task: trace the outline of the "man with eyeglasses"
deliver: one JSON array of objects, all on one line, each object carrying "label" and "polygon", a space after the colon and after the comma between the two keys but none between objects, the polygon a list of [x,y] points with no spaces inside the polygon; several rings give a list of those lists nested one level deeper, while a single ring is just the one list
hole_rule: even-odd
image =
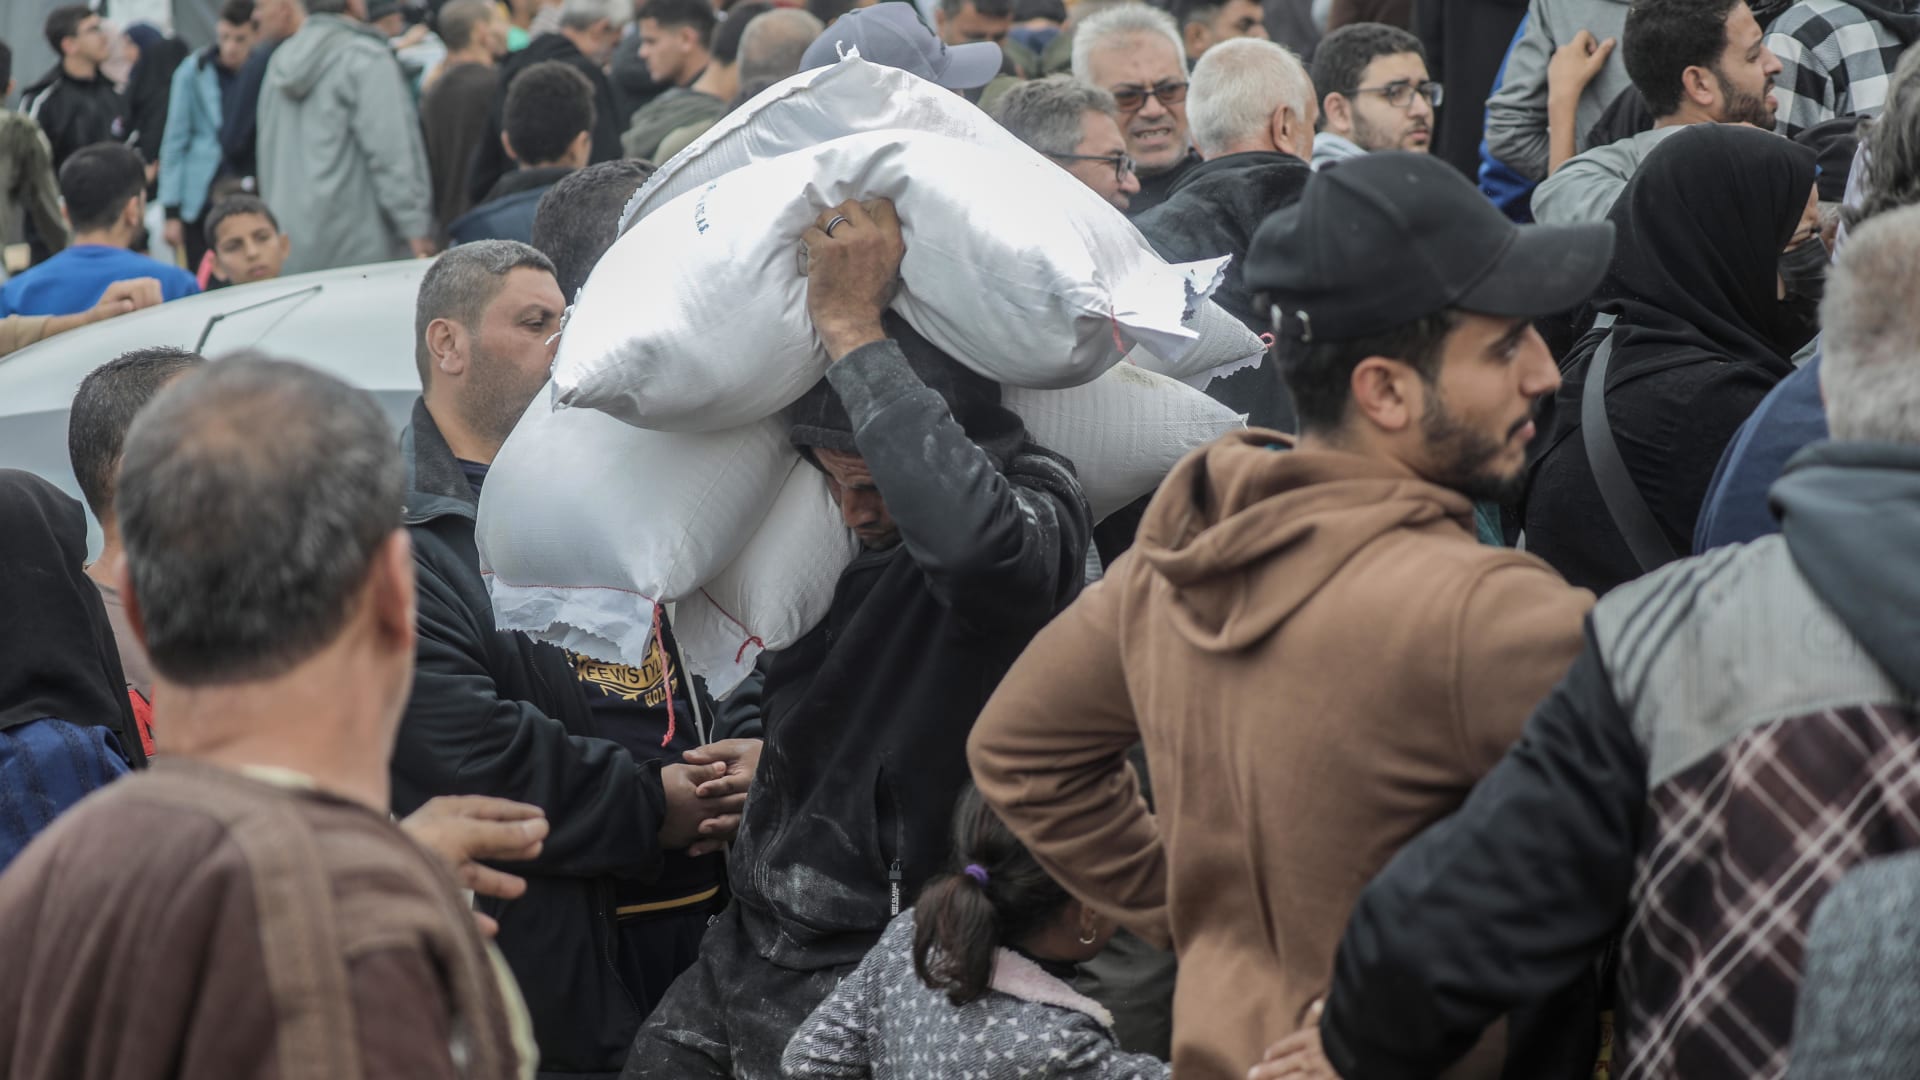
[{"label": "man with eyeglasses", "polygon": [[995,120],[1023,142],[1054,161],[1124,213],[1141,187],[1117,119],[1118,110],[1111,93],[1063,75],[1021,84],[1001,97],[992,111]]},{"label": "man with eyeglasses", "polygon": [[[126,142],[131,134],[127,102],[101,70],[110,52],[110,37],[99,16],[82,3],[53,9],[44,23],[45,39],[61,60],[46,76],[22,92],[19,111],[39,124],[52,150],[51,166],[56,173],[72,153],[99,141]],[[50,237],[50,241],[64,241],[64,237]],[[157,141],[158,131],[147,136]]]},{"label": "man with eyeglasses", "polygon": [[1172,16],[1142,3],[1128,3],[1092,15],[1078,26],[1073,42],[1072,71],[1075,78],[1106,89],[1116,101],[1127,150],[1134,161],[1141,191],[1131,198],[1130,214],[1136,216],[1163,203],[1184,174],[1201,162],[1191,145],[1185,107],[1188,87],[1184,44]]},{"label": "man with eyeglasses", "polygon": [[1383,150],[1429,152],[1436,111],[1443,101],[1442,85],[1430,79],[1421,42],[1405,30],[1377,23],[1355,23],[1328,34],[1314,54],[1313,81],[1321,97],[1321,129],[1314,142],[1312,165],[1316,171],[1336,162]]}]

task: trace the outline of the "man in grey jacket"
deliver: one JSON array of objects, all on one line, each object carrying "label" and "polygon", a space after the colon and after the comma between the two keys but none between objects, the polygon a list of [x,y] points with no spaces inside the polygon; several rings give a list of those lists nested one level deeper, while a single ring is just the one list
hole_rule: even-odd
[{"label": "man in grey jacket", "polygon": [[1579,93],[1571,137],[1574,154],[1586,148],[1585,137],[1610,103],[1631,84],[1618,49],[1601,55],[1622,34],[1628,7],[1626,0],[1530,0],[1525,31],[1509,53],[1501,86],[1487,102],[1486,145],[1491,156],[1527,178],[1538,181],[1550,174],[1549,89],[1548,72],[1557,51],[1583,43],[1600,62],[1594,75]]},{"label": "man in grey jacket", "polygon": [[365,0],[307,0],[308,20],[271,55],[258,108],[258,166],[263,197],[274,207],[294,245],[284,271],[289,274],[432,254],[434,229],[428,168],[419,122],[404,75],[386,40],[363,24]]},{"label": "man in grey jacket", "polygon": [[1653,129],[1574,156],[1537,187],[1532,203],[1536,222],[1566,224],[1602,220],[1647,154],[1668,136],[1694,123],[1744,123],[1772,130],[1777,102],[1771,88],[1783,65],[1763,43],[1763,30],[1744,0],[1638,0],[1629,11],[1623,33],[1623,47],[1629,76],[1656,118]]}]

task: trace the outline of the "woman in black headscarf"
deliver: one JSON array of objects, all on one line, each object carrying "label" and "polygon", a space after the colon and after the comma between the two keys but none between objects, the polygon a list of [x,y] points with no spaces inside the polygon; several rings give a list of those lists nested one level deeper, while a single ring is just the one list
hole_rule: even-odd
[{"label": "woman in black headscarf", "polygon": [[[1814,155],[1782,137],[1743,126],[1701,124],[1669,138],[1648,155],[1609,215],[1617,234],[1613,267],[1594,296],[1594,313],[1614,316],[1604,409],[1626,472],[1670,552],[1686,554],[1707,488],[1727,442],[1771,388],[1793,370],[1790,357],[1816,333],[1819,286],[1828,257],[1820,239]],[[1651,569],[1670,555],[1633,551],[1603,497],[1589,457],[1581,422],[1584,382],[1608,330],[1597,325],[1580,338],[1562,365],[1563,386],[1543,407],[1524,513],[1527,546],[1575,584],[1603,592]]]},{"label": "woman in black headscarf", "polygon": [[129,39],[139,50],[130,72],[124,95],[130,111],[130,126],[135,135],[133,144],[148,164],[157,163],[169,109],[173,74],[190,53],[189,47],[177,38],[167,36],[149,24],[136,22],[125,31]]},{"label": "woman in black headscarf", "polygon": [[0,869],[57,814],[106,782],[145,762],[112,631],[98,591],[85,574],[86,520],[82,505],[32,473],[0,469]]}]

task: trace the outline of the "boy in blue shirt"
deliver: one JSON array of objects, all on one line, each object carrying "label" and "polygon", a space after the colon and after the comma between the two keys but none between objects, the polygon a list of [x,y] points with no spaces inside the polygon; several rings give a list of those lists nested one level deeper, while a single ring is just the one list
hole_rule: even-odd
[{"label": "boy in blue shirt", "polygon": [[70,247],[0,286],[0,315],[68,315],[92,309],[113,282],[150,276],[160,281],[163,300],[173,300],[200,291],[195,278],[185,271],[128,249],[141,232],[145,206],[145,165],[138,153],[121,143],[99,143],[75,152],[59,169],[58,180],[73,238]]}]

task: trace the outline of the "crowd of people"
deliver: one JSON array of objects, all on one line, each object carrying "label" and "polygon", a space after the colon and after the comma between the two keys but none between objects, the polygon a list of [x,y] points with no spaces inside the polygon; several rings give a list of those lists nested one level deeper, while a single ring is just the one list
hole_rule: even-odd
[{"label": "crowd of people", "polygon": [[[419,397],[397,433],[372,395],[301,361],[302,342],[209,359],[175,340],[89,361],[67,419],[76,501],[45,476],[0,469],[0,1072],[20,1078],[262,1076],[1365,1078],[1904,1078],[1920,1074],[1910,902],[1920,891],[1920,691],[1905,538],[1920,487],[1920,17],[1854,0],[1385,0],[1304,13],[1290,0],[928,0],[736,0],[227,0],[198,52],[151,26],[114,28],[86,6],[53,9],[45,30],[60,62],[0,115],[0,352],[206,290],[404,258],[430,258],[412,302]],[[818,623],[719,701],[683,660],[670,609],[634,599],[648,654],[628,665],[499,629],[475,535],[489,469],[549,380],[566,315],[650,174],[779,82],[854,54],[948,89],[1114,208],[1109,220],[1175,264],[1231,257],[1210,298],[1269,348],[1202,388],[1249,423],[1189,454],[1137,503],[1097,520],[1074,461],[1037,441],[994,383],[932,344],[891,308],[911,233],[885,198],[822,206],[802,239],[807,316],[831,366],[781,419],[859,546]]]}]

